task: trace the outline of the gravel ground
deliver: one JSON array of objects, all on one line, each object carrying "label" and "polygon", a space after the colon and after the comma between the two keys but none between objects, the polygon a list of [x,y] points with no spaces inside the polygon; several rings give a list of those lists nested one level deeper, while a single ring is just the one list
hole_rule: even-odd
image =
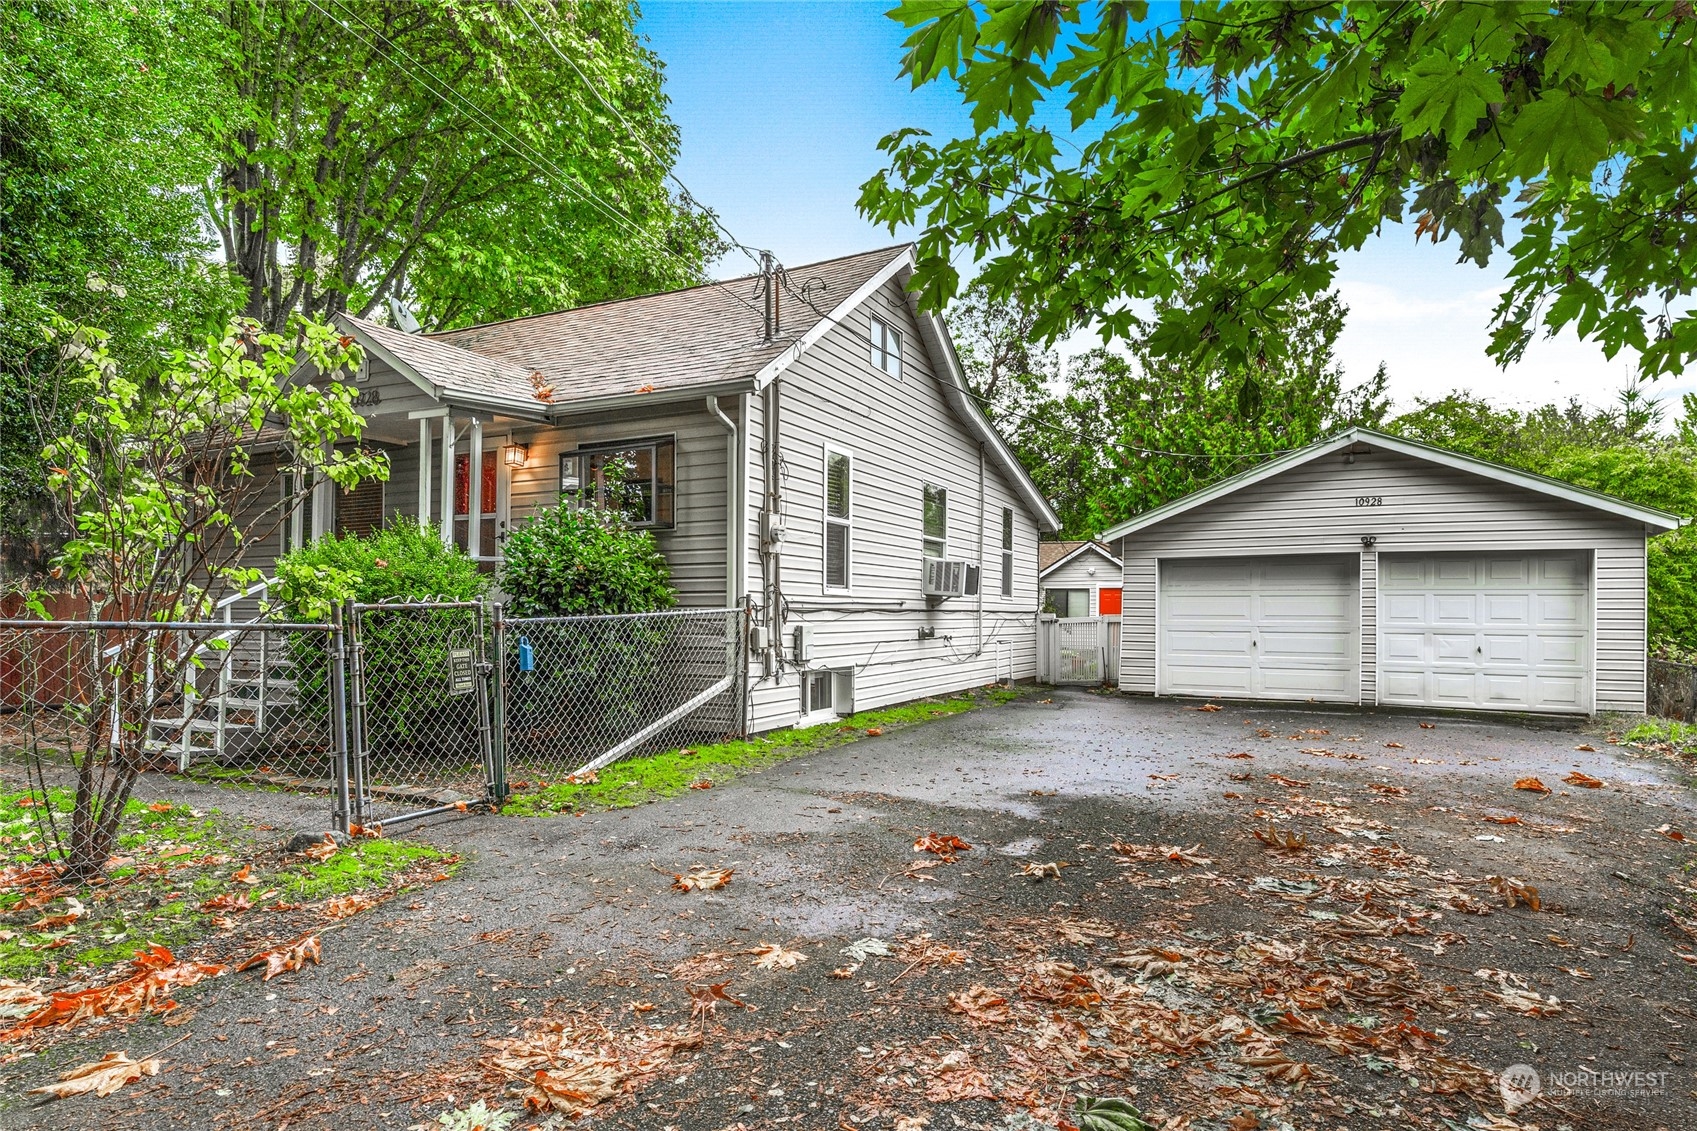
[{"label": "gravel ground", "polygon": [[[1068,690],[904,729],[631,811],[549,819],[465,817],[413,832],[465,856],[456,877],[403,896],[323,934],[323,963],[267,982],[236,974],[180,993],[179,1023],[79,1032],[0,1070],[0,1126],[11,1128],[339,1128],[416,1126],[479,1098],[517,1112],[534,1070],[548,1067],[565,1107],[595,1104],[576,1124],[661,1129],[1046,1127],[1077,1093],[1126,1096],[1155,1123],[1180,1128],[1469,1128],[1696,1128],[1697,945],[1669,909],[1697,931],[1697,852],[1657,828],[1697,835],[1689,768],[1610,746],[1593,732],[1508,721],[1147,701]],[[139,1058],[167,1046],[162,1073],[106,1096],[32,1104],[18,1093],[116,1048]],[[231,791],[149,776],[145,790],[297,826],[321,819],[322,799]],[[1543,1095],[1510,1115],[1496,1075],[1516,1063],[1538,1070]],[[718,891],[674,892],[673,875],[694,866],[735,871]],[[913,848],[929,832],[969,842],[952,863]],[[1507,877],[1537,888],[1541,909],[1509,905]],[[1595,790],[1562,784],[1575,769],[1607,783]],[[1530,775],[1553,789],[1545,795],[1513,787]],[[859,960],[844,948],[878,939]]]}]

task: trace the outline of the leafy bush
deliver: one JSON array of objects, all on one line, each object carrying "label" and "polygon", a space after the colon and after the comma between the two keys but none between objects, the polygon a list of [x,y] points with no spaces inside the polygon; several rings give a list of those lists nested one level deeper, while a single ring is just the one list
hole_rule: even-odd
[{"label": "leafy bush", "polygon": [[464,551],[444,545],[436,528],[421,526],[413,519],[399,518],[368,537],[329,535],[284,554],[276,563],[277,591],[292,618],[308,621],[327,620],[332,606],[345,599],[371,603],[389,600],[478,600],[487,590],[488,580]]},{"label": "leafy bush", "polygon": [[[384,778],[388,758],[428,752],[434,762],[460,763],[477,758],[474,698],[447,698],[442,689],[451,649],[476,646],[475,612],[465,609],[427,609],[364,614],[360,635],[366,682],[365,731],[375,759],[370,771],[374,779]],[[287,553],[277,561],[277,590],[291,619],[325,621],[336,603],[349,598],[365,604],[386,601],[473,601],[485,595],[489,580],[464,551],[443,544],[438,530],[404,517],[369,536],[325,537]],[[293,655],[303,712],[315,720],[328,702],[328,667],[322,642],[300,639]]]},{"label": "leafy bush", "polygon": [[510,612],[517,616],[554,616],[648,612],[672,607],[676,600],[667,564],[649,531],[631,528],[615,515],[593,508],[572,509],[556,507],[541,511],[508,535],[499,580]]},{"label": "leafy bush", "polygon": [[1650,540],[1647,547],[1648,588],[1650,597],[1648,635],[1652,650],[1673,659],[1697,654],[1697,526],[1687,526]]}]

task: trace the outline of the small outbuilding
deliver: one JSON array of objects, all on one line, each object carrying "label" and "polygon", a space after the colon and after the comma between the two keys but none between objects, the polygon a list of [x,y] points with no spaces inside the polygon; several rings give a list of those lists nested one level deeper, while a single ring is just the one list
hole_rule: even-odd
[{"label": "small outbuilding", "polygon": [[1084,541],[1045,541],[1038,544],[1039,589],[1042,611],[1069,618],[1119,615],[1121,608],[1121,581],[1122,563],[1101,542]]},{"label": "small outbuilding", "polygon": [[1122,523],[1101,537],[1124,564],[1119,687],[1130,693],[1584,714],[1604,710],[1643,711],[1646,699],[1646,538],[1679,527],[1679,517],[1547,478],[1358,427],[1276,459]]}]

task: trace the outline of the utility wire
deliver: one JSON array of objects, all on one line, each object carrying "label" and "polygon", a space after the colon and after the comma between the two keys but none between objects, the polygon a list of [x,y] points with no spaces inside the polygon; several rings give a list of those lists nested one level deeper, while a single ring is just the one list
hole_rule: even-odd
[{"label": "utility wire", "polygon": [[[644,229],[610,203],[603,200],[574,176],[535,150],[466,98],[447,82],[434,75],[400,46],[339,0],[329,0],[347,15],[338,17],[314,0],[307,0],[311,7],[352,34],[373,51],[399,70],[420,80],[431,93],[445,99],[451,99],[475,120],[480,120],[491,128],[491,138],[578,199],[598,210],[640,240],[647,240],[653,247],[677,260],[693,273],[697,266],[667,246],[662,239]],[[412,67],[404,66],[381,46],[350,26],[346,17],[350,17],[375,36],[385,41],[411,63]],[[732,296],[763,319],[763,312],[732,291]]]},{"label": "utility wire", "polygon": [[565,62],[608,111],[624,126],[631,136],[650,158],[666,170],[665,175],[677,185],[686,200],[702,208],[712,222],[724,235],[730,244],[757,264],[762,265],[760,257],[756,253],[764,249],[753,248],[737,238],[712,210],[701,205],[699,199],[649,145],[647,141],[618,108],[559,45],[548,30],[532,15],[526,5],[518,4],[519,10],[555,55]]}]

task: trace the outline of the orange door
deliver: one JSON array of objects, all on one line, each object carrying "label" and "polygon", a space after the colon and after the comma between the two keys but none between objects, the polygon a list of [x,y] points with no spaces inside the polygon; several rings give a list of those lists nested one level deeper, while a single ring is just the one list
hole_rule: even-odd
[{"label": "orange door", "polygon": [[1122,588],[1115,587],[1113,588],[1101,588],[1098,593],[1098,613],[1103,616],[1120,615]]}]

